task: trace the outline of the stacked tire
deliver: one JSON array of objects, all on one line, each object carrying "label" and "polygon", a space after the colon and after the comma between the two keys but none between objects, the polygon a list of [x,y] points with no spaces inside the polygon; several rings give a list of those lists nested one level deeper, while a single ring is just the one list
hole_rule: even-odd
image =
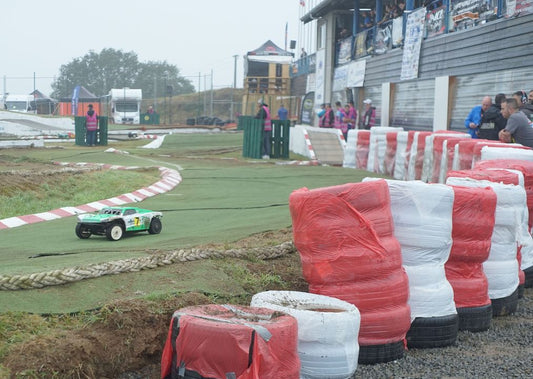
[{"label": "stacked tire", "polygon": [[297,348],[298,341],[297,320],[292,316],[270,309],[229,305],[210,305],[186,307],[175,312],[172,317],[166,342],[164,347],[161,364],[161,379],[188,379],[227,378],[245,379],[268,378],[284,378],[299,379],[300,364]]},{"label": "stacked tire", "polygon": [[309,292],[341,299],[356,306],[361,315],[361,325],[359,335],[359,364],[371,364],[391,361],[403,357],[405,349],[404,344],[405,335],[410,325],[410,311],[407,302],[409,291],[408,279],[402,268],[400,246],[393,234],[393,227],[387,183],[383,179],[371,182],[348,184],[311,190],[299,188],[290,195],[289,203],[293,226],[294,243],[300,253],[304,278],[309,284]]},{"label": "stacked tire", "polygon": [[298,325],[298,351],[301,363],[300,378],[307,379],[317,379],[321,378],[340,379],[352,377],[356,370],[359,353],[358,337],[361,318],[359,312],[355,306],[339,299],[315,294],[292,291],[268,291],[253,295],[250,306],[266,308],[286,313],[296,318]]},{"label": "stacked tire", "polygon": [[453,299],[453,290],[445,275],[444,265],[448,259],[452,243],[452,215],[454,194],[450,187],[442,184],[428,184],[418,181],[403,181],[387,180],[390,193],[390,204],[394,225],[394,235],[400,243],[403,265],[409,279],[409,301],[412,322],[406,337],[408,347],[427,348],[447,346],[456,342],[458,330],[458,317]]},{"label": "stacked tire", "polygon": [[[486,331],[490,328],[492,317],[492,308],[490,299],[488,295],[488,281],[483,269],[483,263],[488,259],[491,245],[491,239],[495,222],[495,212],[497,199],[496,194],[491,188],[475,188],[452,186],[454,192],[453,225],[452,237],[453,242],[449,258],[445,265],[446,276],[454,291],[454,300],[459,318],[459,330],[466,330],[472,332]],[[472,227],[472,220],[475,220],[475,227]]]}]

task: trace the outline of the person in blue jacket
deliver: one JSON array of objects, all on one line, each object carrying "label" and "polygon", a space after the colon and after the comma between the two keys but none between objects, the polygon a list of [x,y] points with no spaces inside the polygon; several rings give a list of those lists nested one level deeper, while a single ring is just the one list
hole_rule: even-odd
[{"label": "person in blue jacket", "polygon": [[472,138],[479,138],[478,135],[479,126],[481,125],[481,121],[483,117],[484,112],[490,108],[492,104],[492,100],[490,96],[485,96],[482,100],[482,104],[474,107],[470,112],[465,121],[465,126],[468,132]]}]

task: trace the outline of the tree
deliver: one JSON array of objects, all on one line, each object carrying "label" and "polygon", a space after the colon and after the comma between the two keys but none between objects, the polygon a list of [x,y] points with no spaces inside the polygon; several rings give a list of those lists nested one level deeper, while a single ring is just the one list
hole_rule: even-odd
[{"label": "tree", "polygon": [[143,97],[154,97],[154,89],[156,96],[167,96],[167,87],[172,87],[172,95],[191,93],[195,91],[191,82],[185,78],[179,76],[179,71],[176,67],[165,62],[157,62],[139,63],[137,55],[133,52],[126,52],[108,48],[102,50],[99,54],[92,51],[80,58],[76,58],[71,62],[60,67],[60,75],[52,84],[52,97],[57,98],[71,97],[73,90],[77,85],[81,85],[91,92],[98,96],[103,96],[108,94],[111,88],[121,88],[126,87],[143,89]]}]

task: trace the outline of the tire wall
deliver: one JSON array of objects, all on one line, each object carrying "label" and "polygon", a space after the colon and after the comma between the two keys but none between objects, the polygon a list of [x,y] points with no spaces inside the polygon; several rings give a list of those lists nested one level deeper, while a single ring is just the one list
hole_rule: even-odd
[{"label": "tire wall", "polygon": [[250,306],[267,308],[287,313],[296,318],[298,325],[298,350],[301,362],[300,378],[344,378],[351,377],[356,370],[359,352],[358,338],[361,319],[358,309],[352,304],[335,298],[309,293],[290,291],[267,291],[253,295]]},{"label": "tire wall", "polygon": [[403,181],[387,180],[390,193],[390,203],[394,224],[394,234],[401,246],[403,266],[409,278],[409,304],[411,308],[411,320],[420,317],[439,317],[456,313],[453,297],[453,290],[445,275],[444,265],[448,260],[452,243],[452,216],[454,196],[453,190],[448,186],[441,184],[428,184],[418,181]]},{"label": "tire wall", "polygon": [[[454,193],[453,216],[453,227],[452,236],[453,242],[449,258],[445,265],[446,276],[454,291],[454,300],[456,308],[471,307],[479,307],[491,304],[488,295],[488,282],[483,270],[482,263],[488,259],[491,245],[491,237],[494,229],[496,204],[497,200],[496,194],[490,187],[484,188],[476,188],[452,186]],[[475,225],[472,225],[472,220],[475,220]],[[448,175],[454,175],[453,171]]]},{"label": "tire wall", "polygon": [[[404,339],[410,323],[408,301],[408,280],[402,269],[400,245],[394,236],[388,185],[383,179],[361,183],[354,183],[311,190],[303,188],[295,191],[290,195],[289,204],[292,219],[294,243],[300,254],[304,276],[309,284],[310,292],[337,298],[355,305],[361,313],[361,326],[358,340],[361,345],[375,345],[400,341]],[[395,313],[398,317],[391,319],[384,314]]]},{"label": "tire wall", "polygon": [[162,359],[162,378],[166,378],[181,365],[187,370],[193,371],[204,377],[214,377],[225,378],[227,373],[234,373],[237,379],[252,379],[281,377],[295,379],[299,379],[300,362],[297,350],[298,336],[296,319],[289,315],[262,308],[222,305],[210,305],[189,307],[176,311],[173,316]]},{"label": "tire wall", "polygon": [[519,186],[503,184],[484,180],[477,180],[469,178],[461,178],[449,177],[446,184],[458,186],[481,188],[491,187],[497,195],[497,200],[495,214],[495,223],[491,239],[491,247],[488,259],[483,264],[483,269],[488,281],[488,295],[491,300],[509,296],[515,291],[519,283],[518,272],[519,266],[517,258],[517,238],[521,222],[521,216],[525,202],[525,190]]}]

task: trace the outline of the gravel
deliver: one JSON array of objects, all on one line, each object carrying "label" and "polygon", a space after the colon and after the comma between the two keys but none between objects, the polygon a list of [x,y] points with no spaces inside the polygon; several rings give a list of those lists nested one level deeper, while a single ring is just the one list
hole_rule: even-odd
[{"label": "gravel", "polygon": [[518,308],[515,314],[493,318],[491,326],[488,331],[473,333],[465,331],[459,331],[456,343],[448,347],[428,349],[408,349],[403,358],[396,361],[373,365],[358,365],[354,378],[533,378],[533,288],[526,288],[523,299],[519,299]]}]

